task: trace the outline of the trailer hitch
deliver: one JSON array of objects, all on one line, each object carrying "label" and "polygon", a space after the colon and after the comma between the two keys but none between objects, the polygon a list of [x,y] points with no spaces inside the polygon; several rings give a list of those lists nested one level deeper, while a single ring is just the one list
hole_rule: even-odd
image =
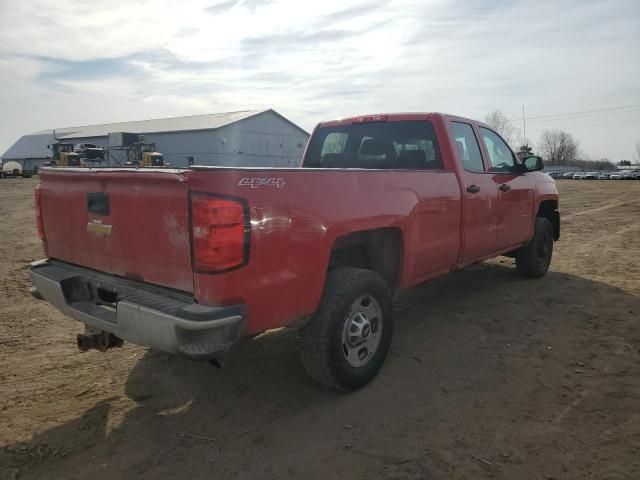
[{"label": "trailer hitch", "polygon": [[85,352],[92,349],[95,349],[102,352],[106,352],[109,349],[123,346],[123,340],[110,332],[101,331],[87,328],[85,334],[77,334],[77,346],[80,351]]}]

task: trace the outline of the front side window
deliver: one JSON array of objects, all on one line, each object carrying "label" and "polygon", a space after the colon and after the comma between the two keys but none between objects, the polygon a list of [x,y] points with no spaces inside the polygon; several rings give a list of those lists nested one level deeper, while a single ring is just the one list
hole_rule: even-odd
[{"label": "front side window", "polygon": [[471,125],[459,122],[452,122],[452,129],[458,152],[464,169],[471,172],[484,172],[484,166],[478,142]]},{"label": "front side window", "polygon": [[479,130],[488,153],[491,165],[490,172],[510,172],[514,170],[515,164],[515,159],[511,150],[505,142],[494,132],[481,126]]},{"label": "front side window", "polygon": [[432,124],[427,121],[394,121],[389,122],[368,122],[345,125],[323,127],[316,130],[310,142],[303,166],[307,168],[353,168],[376,169],[442,169],[443,165]]}]

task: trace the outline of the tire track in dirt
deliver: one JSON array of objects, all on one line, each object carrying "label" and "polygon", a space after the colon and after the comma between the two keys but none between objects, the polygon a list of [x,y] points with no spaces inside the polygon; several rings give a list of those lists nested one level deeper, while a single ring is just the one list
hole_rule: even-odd
[{"label": "tire track in dirt", "polygon": [[579,216],[586,215],[623,206],[630,205],[635,205],[640,204],[640,200],[635,201],[615,202],[609,202],[605,204],[595,208],[587,209],[581,211],[566,215],[562,215],[562,220],[567,220]]}]

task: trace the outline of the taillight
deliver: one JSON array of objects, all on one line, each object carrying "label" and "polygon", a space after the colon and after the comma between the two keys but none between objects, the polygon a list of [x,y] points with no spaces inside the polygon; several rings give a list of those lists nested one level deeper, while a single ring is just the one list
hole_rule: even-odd
[{"label": "taillight", "polygon": [[35,205],[36,223],[38,235],[42,242],[45,257],[48,257],[48,248],[46,239],[44,229],[42,214],[41,187],[38,183],[35,188],[34,195]]},{"label": "taillight", "polygon": [[37,230],[39,238],[43,241],[45,240],[44,230],[42,217],[41,202],[41,193],[40,189],[41,187],[39,183],[35,188],[35,204],[36,222]]},{"label": "taillight", "polygon": [[241,267],[248,262],[250,230],[248,207],[247,203],[242,199],[215,196],[204,193],[191,193],[190,197],[191,213],[191,232],[193,267],[196,273],[218,273]]}]

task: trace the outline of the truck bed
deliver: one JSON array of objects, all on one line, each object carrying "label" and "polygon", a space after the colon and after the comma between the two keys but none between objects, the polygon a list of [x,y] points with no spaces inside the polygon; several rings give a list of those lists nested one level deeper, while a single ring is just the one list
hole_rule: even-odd
[{"label": "truck bed", "polygon": [[[338,238],[349,232],[382,228],[407,232],[402,256],[421,259],[402,266],[397,282],[399,286],[411,285],[446,271],[456,262],[460,244],[460,187],[454,172],[441,171],[421,172],[394,170],[202,167],[188,169],[46,168],[41,171],[40,200],[46,247],[51,258],[98,271],[189,293],[199,304],[213,305],[249,304],[247,333],[258,332],[288,324],[313,312],[322,294],[324,278],[332,246]],[[198,192],[247,201],[250,227],[246,266],[225,273],[211,274],[195,272],[192,262],[189,197]],[[109,214],[92,213],[87,202],[91,193],[108,194]],[[109,225],[110,233],[100,234]]]}]

